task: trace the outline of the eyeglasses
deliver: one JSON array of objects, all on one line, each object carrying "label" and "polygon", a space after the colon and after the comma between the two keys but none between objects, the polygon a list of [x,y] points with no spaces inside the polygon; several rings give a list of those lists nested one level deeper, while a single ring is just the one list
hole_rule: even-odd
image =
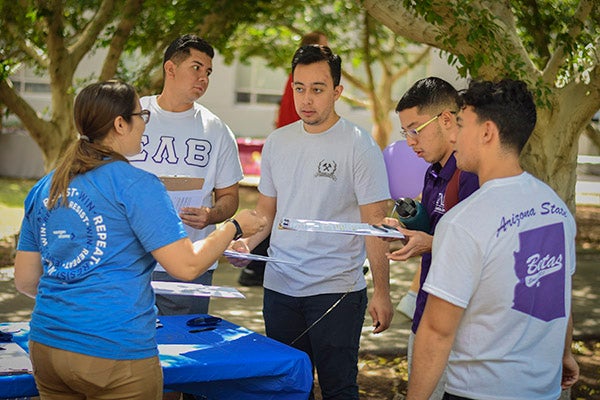
[{"label": "eyeglasses", "polygon": [[146,125],[149,122],[151,113],[150,110],[144,109],[139,112],[129,114],[132,116],[140,116]]},{"label": "eyeglasses", "polygon": [[400,133],[402,137],[406,138],[410,136],[411,138],[415,138],[419,135],[421,130],[422,130],[426,127],[431,123],[437,119],[443,114],[439,113],[428,121],[413,129],[405,130],[406,129],[401,129]]}]

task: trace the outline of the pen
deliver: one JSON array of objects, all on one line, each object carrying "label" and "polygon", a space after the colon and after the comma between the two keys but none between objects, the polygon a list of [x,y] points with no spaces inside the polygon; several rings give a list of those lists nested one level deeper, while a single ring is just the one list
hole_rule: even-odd
[{"label": "pen", "polygon": [[387,230],[386,227],[379,226],[375,225],[370,225],[374,228],[384,232],[388,232],[388,228]]},{"label": "pen", "polygon": [[216,329],[216,327],[205,327],[207,328],[196,329],[190,330],[189,333],[197,333],[207,331],[211,331]]}]

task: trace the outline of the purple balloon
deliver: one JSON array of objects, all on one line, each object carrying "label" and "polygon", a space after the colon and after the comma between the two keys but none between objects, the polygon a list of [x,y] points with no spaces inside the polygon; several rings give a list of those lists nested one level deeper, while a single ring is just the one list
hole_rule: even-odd
[{"label": "purple balloon", "polygon": [[409,198],[415,198],[421,193],[423,186],[424,175],[429,165],[427,162],[417,156],[414,152],[407,144],[405,140],[399,140],[387,146],[383,151],[383,156],[385,161],[388,177],[389,187],[392,198],[395,200],[402,197]]}]

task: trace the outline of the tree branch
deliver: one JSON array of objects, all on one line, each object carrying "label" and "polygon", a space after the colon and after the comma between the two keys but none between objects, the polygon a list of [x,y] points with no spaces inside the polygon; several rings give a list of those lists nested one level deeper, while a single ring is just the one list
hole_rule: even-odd
[{"label": "tree branch", "polygon": [[594,127],[594,125],[590,123],[585,129],[585,133],[586,135],[590,140],[596,148],[596,149],[600,151],[600,130]]},{"label": "tree branch", "polygon": [[143,0],[128,0],[124,6],[123,17],[120,21],[114,33],[108,48],[108,52],[105,58],[99,78],[101,81],[110,79],[115,76],[117,69],[119,60],[128,38],[136,23],[141,10],[142,10]]},{"label": "tree branch", "polygon": [[425,58],[429,56],[431,48],[432,47],[428,46],[423,51],[407,64],[403,67],[399,69],[396,73],[392,75],[392,81],[394,82],[402,76],[409,72],[413,68],[417,65],[421,63]]},{"label": "tree branch", "polygon": [[527,31],[532,35],[534,47],[536,48],[539,55],[546,62],[549,60],[550,56],[548,36],[546,34],[549,30],[546,25],[541,29],[539,25],[543,22],[547,21],[541,16],[537,1],[538,0],[522,0],[527,9],[523,11],[530,14],[528,18],[524,18],[520,21],[527,27]]},{"label": "tree branch", "polygon": [[[371,22],[370,17],[367,11],[362,12],[363,20],[363,34],[362,43],[364,58],[364,63],[365,70],[367,77],[367,85],[369,89],[367,93],[374,93],[375,84],[374,81],[375,81],[372,69],[372,63],[373,61],[371,56],[370,41],[371,28],[370,26]],[[377,99],[372,97],[371,102],[375,103]]]},{"label": "tree branch", "polygon": [[426,22],[424,18],[406,9],[401,0],[363,0],[362,3],[369,13],[396,33],[413,41],[428,44],[453,54],[461,54],[469,63],[476,57],[486,56],[486,62],[482,63],[478,76],[490,79],[505,75],[507,67],[505,54],[515,56],[524,71],[524,76],[532,76],[539,75],[539,71],[533,64],[520,40],[514,27],[514,17],[508,3],[504,1],[491,1],[483,7],[476,8],[474,2],[469,17],[485,22],[481,16],[486,15],[494,16],[490,26],[498,29],[484,29],[480,27],[479,37],[472,39],[472,34],[477,28],[457,19],[465,11],[458,8],[456,1],[448,1],[438,6],[431,6],[441,22],[437,25]]},{"label": "tree branch", "polygon": [[363,0],[362,4],[369,14],[392,30],[394,32],[404,37],[412,40],[416,42],[420,42],[437,47],[442,44],[436,39],[438,35],[437,28],[433,25],[428,23],[421,17],[404,8],[401,1],[395,0]]},{"label": "tree branch", "polygon": [[29,57],[33,59],[36,64],[43,68],[48,68],[48,59],[44,57],[45,53],[31,42],[31,41],[23,37],[22,33],[14,23],[7,23],[6,27],[8,31],[17,44],[20,49]]},{"label": "tree branch", "polygon": [[369,89],[367,84],[363,81],[357,77],[351,74],[342,68],[342,76],[346,79],[354,86],[364,92],[367,92]]},{"label": "tree branch", "polygon": [[[35,137],[37,133],[43,131],[42,126],[49,124],[51,123],[39,117],[35,109],[28,104],[23,98],[21,98],[7,80],[0,80],[0,102],[4,104],[7,108],[19,118],[30,133],[32,137]],[[44,140],[41,136],[37,134],[38,138],[36,140]]]},{"label": "tree branch", "polygon": [[[593,8],[594,0],[581,0],[576,10],[572,19],[572,23],[568,31],[568,36],[574,41],[581,32],[586,20]],[[555,84],[556,76],[566,57],[565,48],[565,44],[561,44],[552,55],[542,73],[542,76],[545,82],[549,84]]]},{"label": "tree branch", "polygon": [[368,101],[362,100],[358,98],[344,92],[341,97],[342,99],[352,105],[357,107],[361,107],[367,109],[371,106],[370,105]]},{"label": "tree branch", "polygon": [[103,0],[98,10],[83,30],[83,31],[77,34],[77,40],[67,48],[67,50],[74,65],[78,65],[81,60],[89,51],[93,46],[98,36],[106,26],[109,21],[114,10],[114,0]]}]

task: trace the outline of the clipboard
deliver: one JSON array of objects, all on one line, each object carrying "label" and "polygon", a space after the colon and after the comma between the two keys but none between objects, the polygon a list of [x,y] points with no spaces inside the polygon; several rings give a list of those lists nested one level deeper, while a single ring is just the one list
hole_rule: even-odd
[{"label": "clipboard", "polygon": [[190,177],[180,176],[162,176],[158,178],[162,181],[167,191],[183,191],[198,190],[202,189],[204,182],[204,178]]},{"label": "clipboard", "polygon": [[362,236],[368,236],[385,237],[399,239],[403,239],[405,235],[393,228],[388,228],[381,226],[364,223],[339,222],[333,221],[310,220],[302,219],[282,218],[278,226],[279,229],[299,231],[327,233],[355,235]]}]

